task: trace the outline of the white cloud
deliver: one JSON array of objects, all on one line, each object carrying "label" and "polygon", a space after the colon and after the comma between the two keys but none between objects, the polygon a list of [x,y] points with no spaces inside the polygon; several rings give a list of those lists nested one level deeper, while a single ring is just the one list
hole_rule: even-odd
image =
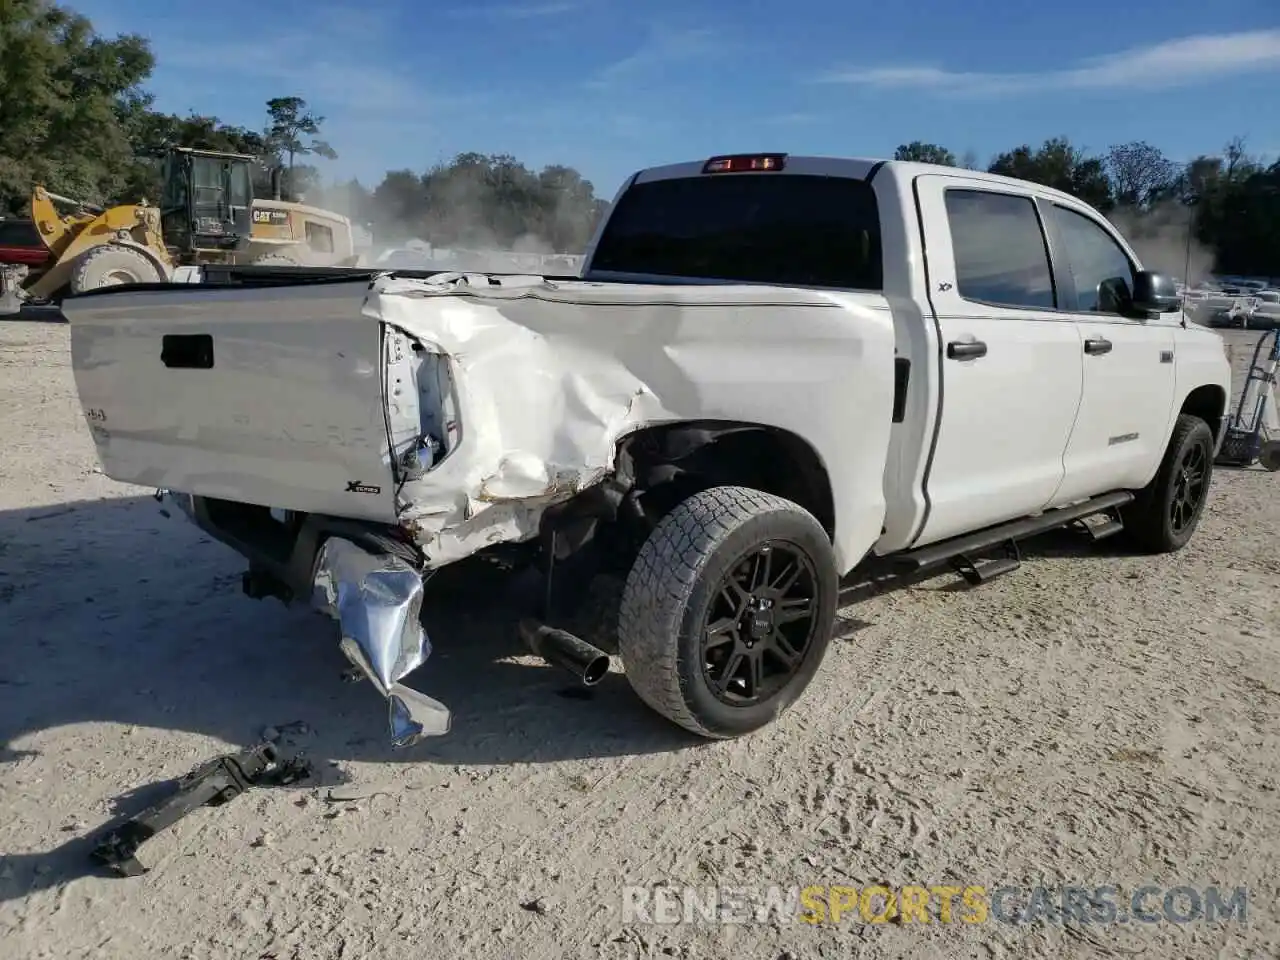
[{"label": "white cloud", "polygon": [[649,38],[632,53],[602,68],[586,84],[592,89],[607,89],[622,81],[676,63],[721,55],[732,46],[718,31],[706,28],[682,29],[675,30],[661,27],[654,30]]},{"label": "white cloud", "polygon": [[465,18],[475,18],[504,21],[533,20],[558,17],[581,11],[592,5],[592,0],[531,0],[531,2],[474,7],[468,6],[450,12],[453,16]]},{"label": "white cloud", "polygon": [[314,33],[300,31],[272,36],[260,35],[250,41],[227,43],[173,39],[155,44],[161,60],[156,73],[201,79],[231,73],[243,80],[267,81],[280,89],[280,96],[296,93],[321,110],[395,111],[420,104],[425,93],[422,82],[410,73],[381,66],[379,58],[362,50],[362,44],[340,45],[316,40]]},{"label": "white cloud", "polygon": [[1072,91],[1173,88],[1224,77],[1280,69],[1280,28],[1223,34],[1185,37],[1097,57],[1068,68],[1031,73],[953,71],[937,67],[920,65],[834,71],[822,77],[821,81],[885,88],[922,90],[946,95],[977,96],[1043,92],[1049,90]]}]

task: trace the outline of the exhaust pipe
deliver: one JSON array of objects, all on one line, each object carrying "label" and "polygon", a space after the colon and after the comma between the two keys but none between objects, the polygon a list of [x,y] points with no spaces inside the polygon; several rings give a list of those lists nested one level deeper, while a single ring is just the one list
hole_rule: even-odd
[{"label": "exhaust pipe", "polygon": [[608,672],[610,660],[608,655],[595,646],[567,631],[549,626],[534,619],[522,619],[519,626],[521,638],[530,651],[552,664],[568,671],[578,677],[583,686],[589,687],[598,684]]}]

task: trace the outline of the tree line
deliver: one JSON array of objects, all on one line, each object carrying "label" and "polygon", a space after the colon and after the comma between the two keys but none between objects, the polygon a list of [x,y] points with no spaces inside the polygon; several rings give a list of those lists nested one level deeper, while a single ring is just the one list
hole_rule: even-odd
[{"label": "tree line", "polygon": [[[87,18],[51,0],[7,0],[0,11],[0,213],[23,214],[33,183],[94,204],[159,200],[165,149],[177,145],[253,156],[255,195],[269,196],[276,181],[287,196],[334,209],[371,228],[381,243],[416,238],[441,246],[485,246],[563,252],[580,252],[608,204],[575,168],[559,165],[533,171],[512,156],[464,153],[424,171],[391,170],[371,189],[357,181],[324,185],[313,158],[337,159],[337,152],[322,136],[324,121],[300,96],[281,96],[265,102],[262,129],[225,123],[215,116],[169,114],[155,109],[155,97],[145,88],[156,63],[148,41],[140,35],[100,36]],[[1090,203],[1138,236],[1186,237],[1188,229],[1219,272],[1280,277],[1280,161],[1269,165],[1249,155],[1238,137],[1219,151],[1179,165],[1149,143],[1126,143],[1094,156],[1059,137],[1039,145],[1021,144],[982,165],[971,152],[960,158],[941,145],[920,141],[899,146],[894,157],[1007,174],[1060,189]]]}]

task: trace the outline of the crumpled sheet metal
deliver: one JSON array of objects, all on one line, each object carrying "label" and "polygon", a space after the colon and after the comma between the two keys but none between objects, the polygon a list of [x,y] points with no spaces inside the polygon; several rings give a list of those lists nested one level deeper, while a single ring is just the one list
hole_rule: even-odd
[{"label": "crumpled sheet metal", "polygon": [[[547,334],[505,314],[515,293],[547,285],[542,277],[502,277],[502,287],[488,285],[485,277],[446,273],[425,281],[388,278],[376,282],[364,308],[365,315],[410,334],[431,352],[448,358],[463,446],[457,455],[447,456],[423,477],[407,481],[398,493],[406,505],[401,519],[410,525],[431,569],[450,563],[495,543],[524,541],[536,536],[543,511],[604,479],[612,469],[616,439],[629,428],[673,417],[636,374],[618,359],[610,346],[599,347],[570,334]],[[465,296],[466,289],[508,297]],[[541,303],[542,314],[556,309]]]},{"label": "crumpled sheet metal", "polygon": [[389,726],[393,747],[408,747],[427,737],[446,735],[452,722],[447,706],[398,682],[426,661],[432,648],[420,621],[424,585],[422,575],[403,559],[389,555],[374,555],[345,538],[329,537],[319,552],[313,578],[313,606],[338,621],[341,636],[340,647],[349,660],[362,670],[388,702]]},{"label": "crumpled sheet metal", "polygon": [[458,441],[426,474],[399,485],[400,520],[422,551],[427,569],[439,568],[496,543],[526,541],[537,535],[544,511],[610,476],[619,439],[638,428],[676,421],[728,421],[757,423],[788,431],[829,456],[824,463],[837,496],[835,549],[843,570],[859,560],[880,535],[884,520],[884,471],[891,435],[895,335],[892,315],[878,295],[715,284],[649,286],[515,276],[496,278],[458,272],[421,279],[381,274],[371,284],[360,310],[364,318],[404,333],[444,363],[451,387],[446,419],[458,424]]}]

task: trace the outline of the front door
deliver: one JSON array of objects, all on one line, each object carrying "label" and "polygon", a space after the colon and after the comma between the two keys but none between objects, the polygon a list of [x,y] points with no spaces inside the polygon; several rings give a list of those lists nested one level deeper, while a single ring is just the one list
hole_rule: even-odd
[{"label": "front door", "polygon": [[1065,455],[1065,478],[1052,503],[1057,506],[1110,490],[1142,488],[1157,471],[1167,443],[1175,391],[1175,332],[1178,314],[1141,318],[1134,315],[1131,302],[1135,263],[1107,226],[1084,210],[1056,203],[1048,204],[1056,227],[1057,247],[1070,275],[1083,366],[1083,394],[1079,415]]},{"label": "front door", "polygon": [[1044,225],[1032,191],[957,176],[925,175],[916,182],[924,222],[927,280],[940,338],[941,414],[926,478],[927,516],[913,544],[917,546],[1036,512],[1051,500],[1063,479],[1063,459],[1081,396],[1082,354],[1074,317],[1060,311]]}]

